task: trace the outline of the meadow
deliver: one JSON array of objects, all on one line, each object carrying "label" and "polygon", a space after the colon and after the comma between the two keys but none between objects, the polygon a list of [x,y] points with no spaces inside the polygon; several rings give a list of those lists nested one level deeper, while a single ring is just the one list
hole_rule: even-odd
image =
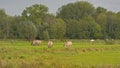
[{"label": "meadow", "polygon": [[54,46],[51,48],[47,48],[47,41],[43,41],[41,45],[39,46],[32,46],[30,41],[16,40],[13,41],[9,40],[0,40],[0,68],[120,68],[120,45],[119,40],[114,41],[114,44],[107,44],[102,40],[98,40],[93,43],[92,43],[88,40],[72,40],[73,44],[71,47],[66,48],[62,45],[65,43],[63,41],[53,40],[54,42]]}]

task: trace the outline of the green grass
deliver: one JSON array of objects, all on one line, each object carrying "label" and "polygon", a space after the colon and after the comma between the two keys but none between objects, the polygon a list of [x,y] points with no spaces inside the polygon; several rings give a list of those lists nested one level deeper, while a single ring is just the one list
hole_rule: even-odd
[{"label": "green grass", "polygon": [[32,47],[31,42],[27,41],[15,40],[13,44],[10,40],[1,40],[0,43],[0,68],[108,68],[112,67],[115,68],[119,68],[120,66],[120,51],[119,40],[113,45],[106,45],[103,40],[96,41],[93,43],[92,43],[88,40],[73,40],[73,44],[72,46],[68,48],[64,48],[63,46],[63,42],[61,41],[54,41],[54,45],[53,48],[47,48],[47,42],[45,41],[39,46],[33,46]]}]

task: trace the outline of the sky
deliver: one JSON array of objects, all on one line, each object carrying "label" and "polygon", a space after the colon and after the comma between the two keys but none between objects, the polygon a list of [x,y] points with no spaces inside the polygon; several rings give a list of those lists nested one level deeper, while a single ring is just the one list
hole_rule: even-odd
[{"label": "sky", "polygon": [[55,14],[58,9],[59,8],[63,5],[74,2],[79,1],[87,1],[94,5],[96,7],[100,6],[105,8],[109,11],[117,12],[120,11],[120,0],[0,0],[0,8],[5,10],[8,15],[13,15],[11,16],[17,15],[21,15],[21,14],[25,8],[35,4],[41,4],[45,5],[49,8],[49,12]]}]

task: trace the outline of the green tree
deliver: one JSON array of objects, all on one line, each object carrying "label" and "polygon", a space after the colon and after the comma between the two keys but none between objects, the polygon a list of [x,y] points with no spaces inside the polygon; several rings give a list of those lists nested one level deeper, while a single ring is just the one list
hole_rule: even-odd
[{"label": "green tree", "polygon": [[33,22],[37,28],[37,33],[38,31],[37,38],[39,39],[43,39],[43,32],[45,27],[44,24],[45,24],[43,20],[46,15],[48,15],[48,7],[44,6],[46,5],[38,4],[34,4],[36,5],[33,5],[29,7],[28,7],[24,10],[22,14],[22,18],[25,20],[29,20]]},{"label": "green tree", "polygon": [[9,36],[9,26],[8,17],[4,10],[2,9],[0,9],[0,38],[8,38]]},{"label": "green tree", "polygon": [[63,39],[66,33],[66,26],[65,22],[61,19],[57,19],[56,22],[55,27],[56,25],[56,34],[58,39]]},{"label": "green tree", "polygon": [[44,31],[43,32],[43,39],[47,41],[50,39],[49,34],[47,30],[46,30]]},{"label": "green tree", "polygon": [[36,5],[33,5],[29,7],[26,8],[22,13],[23,19],[27,20],[25,19],[30,20],[36,24],[34,25],[40,25],[42,21],[42,19],[48,12],[48,7],[44,6],[46,5],[38,4],[34,4]]},{"label": "green tree", "polygon": [[111,12],[108,12],[107,15],[107,22],[106,31],[109,38],[119,39],[120,37],[120,22],[119,15],[118,17],[115,13]]},{"label": "green tree", "polygon": [[80,28],[79,35],[80,38],[86,38],[84,39],[88,38],[86,39],[92,38],[90,39],[95,38],[93,39],[98,38],[102,37],[101,36],[101,29],[100,25],[96,23],[94,19],[92,17],[88,16],[88,17],[83,18],[85,19],[80,20],[80,26],[79,30]]},{"label": "green tree", "polygon": [[100,25],[96,23],[94,19],[91,17],[86,17],[78,21],[76,20],[71,20],[67,21],[70,23],[67,23],[67,36],[70,38],[85,39],[94,38],[100,38],[101,36],[101,30]]},{"label": "green tree", "polygon": [[17,39],[19,35],[18,33],[20,32],[16,29],[19,27],[16,27],[20,24],[18,23],[22,21],[22,20],[21,16],[10,16],[9,19],[8,23],[9,22],[10,23],[9,32],[9,38],[12,39]]},{"label": "green tree", "polygon": [[67,26],[66,31],[66,36],[70,38],[78,38],[78,32],[80,32],[79,27],[80,29],[80,25],[79,21],[71,19],[72,20],[67,21],[67,25],[65,26]]},{"label": "green tree", "polygon": [[37,34],[37,30],[35,25],[30,21],[25,21],[21,22],[18,24],[18,28],[17,29],[19,33],[19,38],[24,39],[31,40],[35,38]]},{"label": "green tree", "polygon": [[66,32],[66,26],[65,22],[61,19],[59,18],[58,20],[55,16],[51,15],[46,15],[43,20],[44,22],[43,27],[44,27],[43,31],[47,29],[49,33],[50,39],[60,39],[64,38],[64,36]]},{"label": "green tree", "polygon": [[[45,20],[44,20],[47,23],[48,27],[47,30],[48,30],[51,39],[56,39],[57,38],[57,28],[58,26],[56,26],[57,22],[55,16],[52,15],[46,16]],[[59,25],[60,26],[60,25]]]},{"label": "green tree", "polygon": [[100,38],[107,38],[108,36],[107,35],[107,31],[106,33],[107,29],[106,27],[107,25],[107,14],[105,13],[102,13],[98,14],[96,18],[96,22],[100,25],[102,34],[102,37]]},{"label": "green tree", "polygon": [[106,11],[108,10],[102,7],[97,7],[96,11],[96,15],[97,14],[108,12]]},{"label": "green tree", "polygon": [[60,17],[65,20],[71,19],[75,19],[79,20],[79,19],[84,17],[87,16],[91,16],[95,13],[95,9],[94,9],[93,5],[85,1],[77,1],[79,2],[71,3],[70,3],[66,5],[64,5],[60,8],[59,9],[57,13],[58,17]]}]

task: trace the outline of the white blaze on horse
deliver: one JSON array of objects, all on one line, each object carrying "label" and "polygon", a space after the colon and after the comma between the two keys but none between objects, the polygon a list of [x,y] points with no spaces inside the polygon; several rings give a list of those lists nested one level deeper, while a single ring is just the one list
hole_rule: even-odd
[{"label": "white blaze on horse", "polygon": [[53,46],[53,42],[52,41],[48,41],[48,48],[51,48]]},{"label": "white blaze on horse", "polygon": [[68,41],[66,42],[65,42],[64,46],[67,47],[71,46],[72,45],[72,41]]},{"label": "white blaze on horse", "polygon": [[33,47],[34,45],[38,45],[38,46],[43,42],[40,40],[33,40],[32,43]]}]

